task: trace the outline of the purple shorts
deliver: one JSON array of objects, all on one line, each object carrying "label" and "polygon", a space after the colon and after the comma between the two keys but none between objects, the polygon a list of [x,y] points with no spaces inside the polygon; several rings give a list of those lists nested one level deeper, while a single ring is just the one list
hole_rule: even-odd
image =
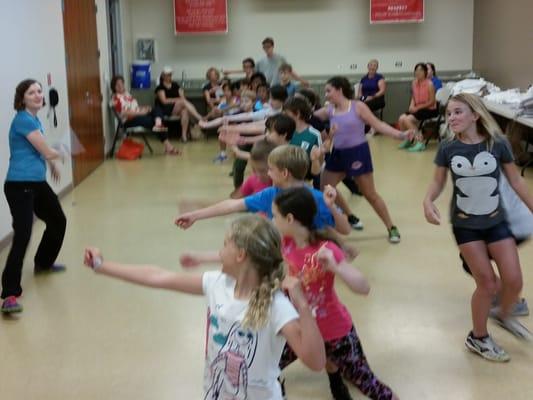
[{"label": "purple shorts", "polygon": [[351,148],[341,149],[333,149],[332,151],[326,159],[326,170],[333,172],[344,172],[349,177],[354,177],[373,172],[373,168],[370,150],[368,143],[366,142]]}]

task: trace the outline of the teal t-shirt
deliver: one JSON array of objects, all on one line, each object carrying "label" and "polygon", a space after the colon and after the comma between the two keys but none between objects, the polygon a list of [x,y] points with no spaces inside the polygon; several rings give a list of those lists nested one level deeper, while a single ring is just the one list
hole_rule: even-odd
[{"label": "teal t-shirt", "polygon": [[33,115],[26,111],[18,111],[12,122],[9,133],[10,158],[6,181],[46,181],[46,165],[45,160],[37,150],[33,146],[27,138],[29,134],[37,130],[44,134],[42,125],[38,117]]},{"label": "teal t-shirt", "polygon": [[298,146],[304,149],[307,153],[310,158],[312,148],[316,146],[321,146],[321,138],[320,134],[317,130],[310,126],[302,132],[295,131],[291,139],[290,144]]}]

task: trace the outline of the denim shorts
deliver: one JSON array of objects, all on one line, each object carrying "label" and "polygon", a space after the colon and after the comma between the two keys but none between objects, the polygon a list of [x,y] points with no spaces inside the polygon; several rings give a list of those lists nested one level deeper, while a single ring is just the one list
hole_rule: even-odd
[{"label": "denim shorts", "polygon": [[361,144],[354,147],[343,149],[333,149],[329,156],[326,159],[326,170],[333,172],[345,172],[347,177],[354,177],[373,172],[373,166],[369,146],[367,142]]},{"label": "denim shorts", "polygon": [[457,244],[459,245],[475,241],[482,241],[488,244],[509,238],[514,238],[510,230],[506,221],[504,221],[494,226],[486,229],[472,229],[453,227],[453,233]]}]

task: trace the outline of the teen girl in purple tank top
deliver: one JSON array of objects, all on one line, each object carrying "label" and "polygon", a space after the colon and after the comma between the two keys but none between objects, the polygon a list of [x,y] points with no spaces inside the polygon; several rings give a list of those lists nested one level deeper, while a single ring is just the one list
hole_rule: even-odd
[{"label": "teen girl in purple tank top", "polygon": [[350,101],[348,111],[336,110],[334,105],[330,104],[328,108],[328,114],[331,126],[336,125],[336,131],[333,140],[333,144],[336,149],[344,149],[351,148],[366,142],[366,137],[364,131],[364,123],[354,109],[355,105],[355,101]]},{"label": "teen girl in purple tank top", "polygon": [[[326,100],[330,102],[329,106],[321,108],[315,112],[315,116],[324,120],[329,119],[331,127],[335,132],[333,136],[333,148],[326,160],[326,165],[321,176],[321,189],[329,184],[334,187],[346,177],[353,178],[364,196],[387,227],[390,243],[398,243],[400,239],[399,231],[392,221],[385,203],[375,189],[373,178],[373,168],[370,151],[364,132],[364,125],[370,125],[376,131],[402,141],[414,135],[414,131],[402,132],[377,119],[364,102],[353,100],[354,91],[352,86],[346,78],[340,76],[329,79],[325,87]],[[338,205],[349,218],[353,216],[347,204],[342,197],[338,197]]]}]

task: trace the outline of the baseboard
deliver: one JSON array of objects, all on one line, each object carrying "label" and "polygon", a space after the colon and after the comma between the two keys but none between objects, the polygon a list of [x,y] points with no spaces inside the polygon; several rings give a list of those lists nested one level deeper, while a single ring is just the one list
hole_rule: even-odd
[{"label": "baseboard", "polygon": [[[0,238],[0,251],[3,251],[2,250],[10,245],[13,237],[13,232],[11,231],[6,235],[2,238]],[[68,185],[58,193],[59,200],[60,199],[61,199],[73,190],[73,184],[71,183]],[[34,222],[36,218],[34,216]]]}]

